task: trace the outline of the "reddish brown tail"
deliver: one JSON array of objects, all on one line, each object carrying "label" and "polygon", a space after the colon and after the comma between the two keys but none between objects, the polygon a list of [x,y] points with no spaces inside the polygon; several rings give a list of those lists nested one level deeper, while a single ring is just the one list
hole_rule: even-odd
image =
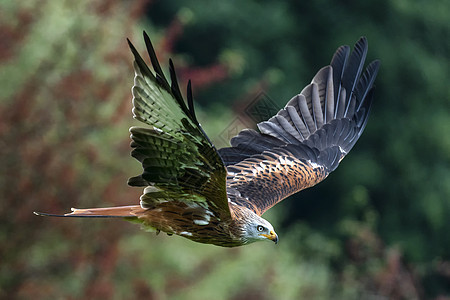
[{"label": "reddish brown tail", "polygon": [[37,215],[44,216],[67,217],[135,217],[144,212],[145,210],[141,206],[137,205],[132,205],[128,206],[111,207],[103,208],[94,208],[82,209],[72,208],[72,213],[67,213],[63,215],[52,214],[37,212],[33,212]]}]

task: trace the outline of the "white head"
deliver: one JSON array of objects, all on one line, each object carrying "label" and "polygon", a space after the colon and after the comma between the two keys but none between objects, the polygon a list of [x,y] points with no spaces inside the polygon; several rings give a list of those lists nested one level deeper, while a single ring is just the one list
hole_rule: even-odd
[{"label": "white head", "polygon": [[276,243],[278,242],[278,237],[274,230],[272,225],[266,220],[256,214],[252,213],[250,218],[247,218],[246,222],[243,227],[243,233],[242,238],[246,244],[255,242],[257,241],[270,240]]}]

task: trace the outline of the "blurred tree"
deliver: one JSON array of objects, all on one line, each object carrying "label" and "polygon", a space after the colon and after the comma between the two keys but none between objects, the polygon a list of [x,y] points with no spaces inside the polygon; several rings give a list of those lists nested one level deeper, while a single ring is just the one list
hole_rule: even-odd
[{"label": "blurred tree", "polygon": [[365,224],[381,235],[388,245],[399,247],[410,263],[416,264],[415,271],[424,278],[427,294],[449,293],[450,282],[448,264],[450,257],[450,223],[445,221],[450,214],[450,116],[450,88],[445,79],[450,76],[450,24],[446,18],[450,13],[450,5],[447,1],[437,0],[424,6],[424,1],[316,1],[312,2],[284,1],[211,2],[207,5],[195,5],[194,1],[185,0],[168,2],[158,1],[149,12],[149,18],[158,26],[164,27],[172,19],[186,20],[182,36],[173,48],[187,60],[195,64],[208,65],[220,61],[240,72],[231,72],[226,80],[211,87],[196,89],[198,102],[206,106],[235,103],[243,92],[251,95],[261,87],[280,107],[312,78],[311,70],[316,70],[327,62],[334,49],[342,43],[352,44],[361,34],[367,36],[370,43],[369,59],[381,58],[382,66],[377,83],[373,113],[366,132],[358,144],[357,149],[329,179],[317,187],[293,197],[298,201],[287,201],[285,205],[289,208],[283,219],[285,226],[297,223],[299,218],[313,225],[315,229],[333,236],[348,236],[348,219],[359,226]]},{"label": "blurred tree", "polygon": [[[125,170],[131,166],[124,164],[128,159],[127,125],[123,121],[130,111],[129,92],[132,83],[130,63],[125,37],[132,35],[136,21],[142,13],[145,1],[118,3],[111,1],[38,1],[2,2],[0,28],[2,40],[0,51],[2,92],[0,98],[0,134],[1,138],[0,161],[2,172],[0,180],[0,209],[2,213],[0,243],[0,298],[8,299],[55,298],[71,296],[77,298],[108,297],[115,291],[107,289],[112,283],[109,275],[116,259],[114,251],[124,228],[117,225],[102,229],[93,223],[82,225],[76,222],[59,222],[53,219],[41,220],[32,215],[32,211],[64,211],[70,203],[81,206],[98,205],[103,201],[113,204],[128,198],[134,199],[139,196],[139,191],[119,188],[129,174]],[[85,265],[84,256],[91,256],[96,269]],[[67,280],[75,276],[78,280]],[[86,238],[81,244],[80,237]],[[91,245],[88,240],[96,241]]]},{"label": "blurred tree", "polygon": [[[446,0],[418,1],[385,0],[381,1],[210,1],[200,5],[193,0],[153,1],[83,1],[7,1],[1,3],[0,33],[3,41],[0,45],[0,114],[1,217],[0,222],[0,298],[86,298],[275,299],[322,298],[363,299],[374,295],[392,299],[419,299],[450,295],[450,224],[446,221],[450,213],[450,119],[449,115],[450,29],[450,4]],[[327,63],[335,48],[343,43],[351,44],[364,34],[370,42],[369,59],[381,58],[382,66],[377,82],[373,112],[363,137],[345,163],[322,184],[280,204],[268,218],[280,226],[281,244],[276,247],[262,244],[232,250],[195,244],[177,237],[152,236],[119,222],[62,220],[37,218],[30,213],[35,210],[62,212],[71,205],[80,207],[123,204],[137,201],[140,191],[126,187],[126,178],[137,173],[138,166],[129,156],[127,129],[131,124],[130,87],[132,83],[131,57],[124,37],[131,38],[139,49],[143,49],[140,33],[143,29],[150,30],[161,62],[173,56],[183,85],[191,77],[200,119],[206,130],[216,140],[234,118],[233,111],[239,112],[263,90],[279,108],[310,81],[314,72]],[[147,26],[137,22],[147,13]]]}]

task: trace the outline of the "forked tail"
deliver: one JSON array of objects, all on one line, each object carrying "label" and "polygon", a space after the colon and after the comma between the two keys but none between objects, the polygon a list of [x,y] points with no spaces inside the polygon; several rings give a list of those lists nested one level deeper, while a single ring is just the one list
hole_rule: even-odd
[{"label": "forked tail", "polygon": [[33,213],[40,216],[67,217],[93,217],[97,218],[120,217],[120,218],[127,217],[136,217],[145,211],[140,205],[131,205],[129,206],[110,207],[104,208],[93,208],[83,209],[71,208],[72,212],[61,215],[38,212]]}]

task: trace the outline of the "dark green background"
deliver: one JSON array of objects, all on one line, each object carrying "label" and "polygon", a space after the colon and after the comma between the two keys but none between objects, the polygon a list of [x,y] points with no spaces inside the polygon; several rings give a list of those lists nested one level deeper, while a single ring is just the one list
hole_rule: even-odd
[{"label": "dark green background", "polygon": [[[73,299],[99,298],[210,299],[363,299],[377,295],[392,299],[436,298],[450,295],[450,63],[450,4],[444,0],[422,1],[274,1],[180,1],[138,1],[54,1],[2,3],[0,62],[0,137],[1,195],[0,268],[0,298]],[[192,79],[199,118],[205,130],[219,146],[225,146],[223,138],[236,120],[243,120],[242,110],[263,92],[276,107],[281,107],[307,84],[319,68],[328,64],[335,49],[342,44],[352,45],[363,34],[369,41],[368,60],[381,59],[373,107],[367,128],[351,153],[326,181],[285,201],[264,216],[275,225],[281,244],[260,243],[237,249],[224,249],[208,245],[200,245],[178,237],[153,236],[126,222],[103,220],[48,219],[32,216],[31,211],[64,212],[71,207],[107,206],[137,203],[141,190],[125,186],[127,178],[138,173],[140,167],[129,155],[128,127],[138,124],[131,117],[132,58],[124,38],[129,37],[140,50],[144,50],[141,32],[145,29],[151,35],[164,68],[169,57],[174,59],[182,86]]]}]

